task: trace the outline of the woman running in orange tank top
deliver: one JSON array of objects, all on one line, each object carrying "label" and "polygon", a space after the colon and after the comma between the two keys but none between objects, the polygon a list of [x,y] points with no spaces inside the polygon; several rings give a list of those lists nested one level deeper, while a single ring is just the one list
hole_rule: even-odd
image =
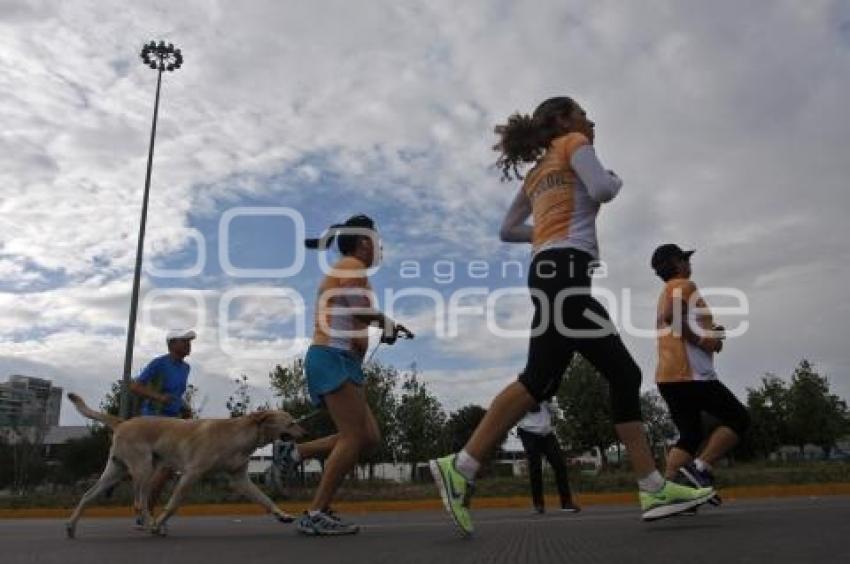
[{"label": "woman running in orange tank top", "polygon": [[298,532],[311,536],[356,534],[360,529],[357,525],[341,519],[329,509],[332,500],[346,475],[353,470],[362,452],[377,447],[381,439],[380,429],[367,402],[363,386],[365,377],[362,365],[368,343],[368,327],[374,324],[384,330],[381,342],[392,344],[399,337],[413,337],[410,331],[375,309],[366,271],[377,263],[380,249],[375,225],[372,219],[364,215],[350,217],[344,224],[333,225],[321,239],[307,239],[308,248],[326,249],[336,239],[342,257],[324,278],[317,292],[316,319],[313,341],[305,356],[304,367],[309,395],[314,406],[326,408],[337,430],[333,435],[298,445],[292,442],[277,441],[274,448],[274,463],[283,474],[289,473],[296,463],[309,458],[326,457],[321,479],[308,511],[298,520]]}]

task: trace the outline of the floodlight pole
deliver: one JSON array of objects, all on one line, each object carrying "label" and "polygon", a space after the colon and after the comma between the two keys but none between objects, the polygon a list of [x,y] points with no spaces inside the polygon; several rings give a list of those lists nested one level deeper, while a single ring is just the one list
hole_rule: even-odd
[{"label": "floodlight pole", "polygon": [[[149,66],[156,69],[158,73],[153,116],[152,121],[141,215],[129,316],[124,366],[122,378],[120,405],[120,416],[127,419],[130,414],[130,399],[129,392],[132,367],[138,304],[146,222],[149,198],[150,186],[160,95],[162,74],[166,69],[170,71],[176,70],[182,63],[182,56],[179,49],[175,51],[172,44],[166,46],[162,41],[158,46],[153,41],[142,49],[142,60]],[[176,64],[173,57],[177,53]],[[172,62],[167,64],[170,57]]]}]

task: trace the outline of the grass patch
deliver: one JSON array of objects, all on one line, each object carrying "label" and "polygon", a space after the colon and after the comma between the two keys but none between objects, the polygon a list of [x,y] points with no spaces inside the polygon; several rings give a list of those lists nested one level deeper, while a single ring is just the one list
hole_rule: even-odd
[{"label": "grass patch", "polygon": [[[826,483],[850,483],[850,462],[802,462],[772,463],[765,462],[743,464],[717,469],[718,487],[766,485],[796,485]],[[399,483],[382,480],[346,480],[337,497],[337,501],[412,500],[436,498],[436,490],[431,482]],[[32,508],[45,507],[58,508],[75,506],[88,486],[82,484],[74,487],[57,487],[30,492],[25,495],[0,495],[0,508]],[[570,488],[579,493],[630,492],[635,490],[635,482],[631,473],[621,469],[614,468],[596,475],[570,470]],[[530,493],[527,477],[513,477],[493,476],[480,479],[476,486],[476,497],[526,496]],[[185,504],[246,503],[245,499],[228,491],[226,482],[213,479],[198,483],[186,497]],[[123,483],[116,488],[112,498],[100,498],[95,504],[102,506],[129,506],[132,498],[129,483]],[[271,494],[278,501],[308,501],[314,492],[315,483],[290,487],[286,498]],[[546,492],[555,492],[552,475],[545,466]]]}]

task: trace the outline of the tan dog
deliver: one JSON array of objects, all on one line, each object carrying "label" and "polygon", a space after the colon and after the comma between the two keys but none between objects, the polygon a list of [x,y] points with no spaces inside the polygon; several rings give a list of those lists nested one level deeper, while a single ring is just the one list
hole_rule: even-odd
[{"label": "tan dog", "polygon": [[[223,472],[229,475],[233,489],[258,503],[282,522],[291,522],[293,517],[279,509],[249,478],[247,473],[250,456],[258,448],[282,436],[297,438],[303,436],[304,431],[287,412],[276,410],[262,411],[231,419],[185,420],[165,417],[139,417],[126,420],[90,409],[78,395],[69,392],[68,398],[83,416],[102,422],[114,431],[109,457],[105,470],[95,485],[85,493],[66,525],[68,538],[74,538],[76,525],[84,508],[99,495],[122,480],[127,474],[131,476],[138,506],[142,508],[144,522],[154,534],[164,534],[164,524],[177,508],[188,487],[202,476],[213,471]],[[148,507],[151,481],[156,469],[160,465],[182,472],[171,496],[160,515],[152,522]]]}]

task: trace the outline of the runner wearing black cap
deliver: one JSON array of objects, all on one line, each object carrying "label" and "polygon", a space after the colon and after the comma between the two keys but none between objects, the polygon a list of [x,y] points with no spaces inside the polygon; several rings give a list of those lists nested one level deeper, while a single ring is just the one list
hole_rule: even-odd
[{"label": "runner wearing black cap", "polygon": [[275,464],[285,474],[299,460],[316,457],[327,457],[320,482],[308,510],[297,523],[298,532],[312,536],[356,534],[360,529],[357,525],[342,519],[328,508],[344,478],[354,468],[361,453],[376,447],[381,440],[380,430],[367,401],[363,386],[365,378],[362,364],[369,342],[368,327],[374,325],[383,329],[382,342],[393,344],[397,338],[413,337],[411,332],[376,309],[374,297],[368,278],[370,268],[379,263],[381,249],[374,220],[364,215],[355,215],[342,224],[334,224],[319,238],[305,240],[307,248],[323,250],[331,246],[335,240],[342,256],[325,276],[318,288],[313,339],[305,357],[304,367],[309,395],[314,408],[325,407],[337,430],[336,434],[298,445],[290,442],[275,442]]},{"label": "runner wearing black cap", "polygon": [[[690,259],[694,251],[686,251],[674,244],[664,244],[655,249],[650,265],[665,284],[658,301],[657,327],[658,331],[658,361],[656,379],[659,391],[669,407],[671,416],[679,431],[679,439],[668,455],[666,473],[667,479],[673,479],[680,475],[697,487],[706,487],[714,484],[712,465],[734,447],[749,425],[749,415],[743,404],[719,380],[713,364],[714,355],[723,349],[724,327],[715,324],[711,312],[691,278],[692,273]],[[702,425],[703,411],[715,417],[722,422],[705,440]],[[711,502],[719,505],[721,499],[715,495]]]}]

